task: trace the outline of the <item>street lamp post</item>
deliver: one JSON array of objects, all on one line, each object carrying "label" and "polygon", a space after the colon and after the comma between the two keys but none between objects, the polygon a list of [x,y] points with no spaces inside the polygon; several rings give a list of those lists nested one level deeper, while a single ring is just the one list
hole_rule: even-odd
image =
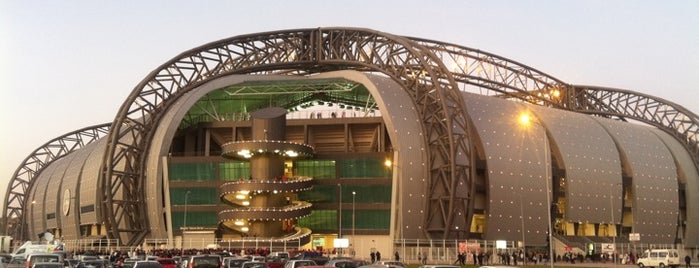
[{"label": "street lamp post", "polygon": [[[549,176],[549,171],[551,167],[549,165],[549,148],[548,139],[546,133],[544,133],[543,137],[545,144],[544,148],[545,170],[545,181],[547,193],[546,191],[547,206],[548,222],[547,221],[549,244],[549,259],[550,267],[553,268],[553,264],[555,257],[553,253],[553,249],[554,243],[552,236],[552,227],[551,204],[551,195],[553,194],[549,186],[551,180]],[[544,127],[540,123],[536,122],[541,126]],[[543,132],[546,132],[545,128]]]},{"label": "street lamp post", "polygon": [[338,203],[339,209],[338,230],[338,238],[342,238],[342,185],[340,184],[338,184],[339,190],[339,196]]},{"label": "street lamp post", "polygon": [[611,218],[610,225],[615,227],[614,228],[614,232],[612,237],[613,241],[613,249],[612,253],[614,265],[616,267],[617,260],[616,257],[616,224],[614,218],[614,212],[613,214],[614,208],[614,204],[612,195],[613,191],[614,185],[610,188],[610,214]]},{"label": "street lamp post", "polygon": [[192,191],[187,191],[185,195],[184,202],[184,214],[183,219],[182,238],[182,256],[184,256],[184,246],[185,246],[184,242],[185,234],[184,236],[185,230],[185,229],[187,226],[187,215],[188,201],[188,197],[191,192]]},{"label": "street lamp post", "polygon": [[352,231],[353,241],[355,238],[354,239],[355,234],[355,203],[356,193],[354,190],[352,193],[353,197],[352,195]]},{"label": "street lamp post", "polygon": [[523,187],[520,187],[519,199],[520,205],[520,219],[521,223],[522,241],[522,247],[526,256],[526,249],[525,236],[524,217],[523,202],[522,195]]},{"label": "street lamp post", "polygon": [[547,228],[548,226],[549,253],[549,259],[550,267],[553,268],[553,263],[555,259],[553,252],[554,241],[553,240],[552,234],[551,197],[552,193],[549,184],[552,181],[549,177],[549,169],[552,167],[549,167],[549,146],[548,139],[546,133],[546,129],[540,121],[536,120],[532,120],[528,114],[522,114],[519,119],[521,124],[527,126],[533,122],[540,126],[544,129],[544,133],[543,137],[544,145],[545,182],[546,188],[546,207],[548,219]]},{"label": "street lamp post", "polygon": [[354,190],[352,193],[352,244],[352,252],[351,250],[353,257],[354,255],[354,244],[356,243],[355,228],[355,203],[356,193]]}]

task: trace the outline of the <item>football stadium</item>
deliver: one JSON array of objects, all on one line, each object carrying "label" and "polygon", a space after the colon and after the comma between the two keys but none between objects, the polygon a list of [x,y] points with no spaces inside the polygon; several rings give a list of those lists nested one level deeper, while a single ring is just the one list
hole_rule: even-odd
[{"label": "football stadium", "polygon": [[699,244],[699,116],[670,101],[628,89],[569,84],[536,69],[498,55],[459,45],[359,28],[310,28],[240,35],[202,45],[179,54],[150,72],[130,93],[111,122],[76,130],[51,140],[30,153],[14,173],[5,196],[4,233],[17,241],[30,240],[47,231],[64,241],[67,248],[103,246],[126,247],[196,248],[214,247],[339,250],[362,256],[380,250],[387,256],[399,251],[405,256],[451,252],[468,248],[530,248],[558,254],[570,250],[599,251],[611,243],[619,253],[641,248],[675,248],[695,251]]}]

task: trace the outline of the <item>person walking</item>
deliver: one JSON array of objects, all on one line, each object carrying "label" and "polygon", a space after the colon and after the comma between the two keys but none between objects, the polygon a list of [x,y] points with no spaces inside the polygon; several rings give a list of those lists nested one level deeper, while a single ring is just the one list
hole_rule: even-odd
[{"label": "person walking", "polygon": [[686,268],[690,268],[691,266],[691,259],[692,259],[689,255],[685,255],[687,256],[684,259],[686,264]]},{"label": "person walking", "polygon": [[394,255],[395,255],[395,261],[400,261],[400,256],[398,251],[396,251]]}]

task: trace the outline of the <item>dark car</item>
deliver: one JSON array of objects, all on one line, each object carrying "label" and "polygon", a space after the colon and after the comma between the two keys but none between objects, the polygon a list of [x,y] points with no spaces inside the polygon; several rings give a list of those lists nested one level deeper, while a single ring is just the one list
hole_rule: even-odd
[{"label": "dark car", "polygon": [[187,263],[188,268],[218,268],[222,267],[222,259],[220,255],[210,255],[195,255],[190,257]]}]

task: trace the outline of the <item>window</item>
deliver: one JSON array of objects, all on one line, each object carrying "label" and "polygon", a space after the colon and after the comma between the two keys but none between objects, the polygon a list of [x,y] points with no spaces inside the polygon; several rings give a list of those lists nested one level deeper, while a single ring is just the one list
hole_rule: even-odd
[{"label": "window", "polygon": [[170,181],[212,181],[216,180],[216,171],[215,167],[216,163],[170,163],[169,168],[169,177]]}]

